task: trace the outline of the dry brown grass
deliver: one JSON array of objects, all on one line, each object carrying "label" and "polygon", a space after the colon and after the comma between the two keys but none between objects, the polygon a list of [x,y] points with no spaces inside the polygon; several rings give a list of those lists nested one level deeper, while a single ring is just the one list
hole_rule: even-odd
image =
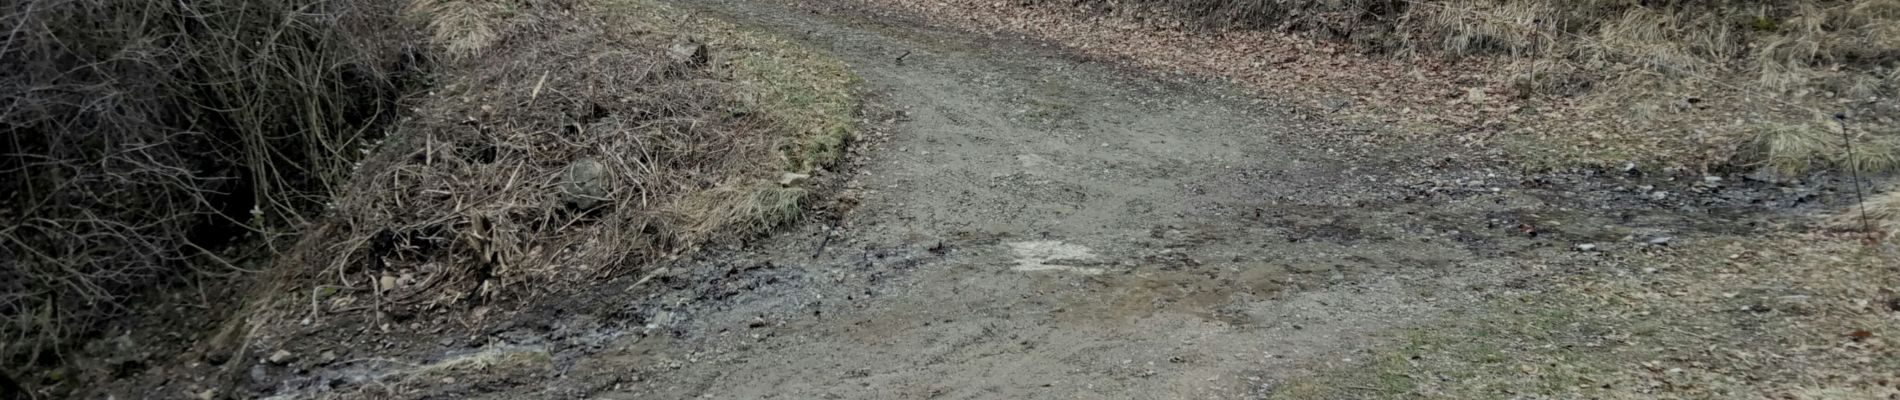
[{"label": "dry brown grass", "polygon": [[1842,231],[1867,233],[1891,243],[1900,244],[1900,190],[1874,195],[1857,205],[1844,208],[1838,211],[1827,220],[1829,226]]},{"label": "dry brown grass", "polygon": [[[457,33],[439,37],[441,51],[460,57],[443,67],[442,84],[366,161],[334,204],[334,218],[318,236],[307,237],[253,310],[253,325],[281,317],[319,322],[336,313],[422,308],[550,293],[560,285],[631,271],[647,262],[709,245],[743,240],[796,219],[811,189],[778,182],[785,173],[811,173],[831,165],[855,131],[854,79],[840,63],[784,42],[641,0],[550,2],[508,17],[516,22],[484,21],[474,25],[506,27],[494,34],[508,44],[475,51],[455,45]],[[703,64],[670,59],[665,49],[684,38],[709,45],[712,60]],[[331,292],[310,289],[320,285],[350,288]],[[437,16],[457,20],[465,14]]]},{"label": "dry brown grass", "polygon": [[1808,121],[1795,123],[1777,122],[1760,124],[1754,127],[1758,131],[1752,141],[1759,147],[1748,158],[1758,160],[1760,166],[1779,175],[1791,177],[1822,169],[1830,169],[1868,174],[1883,174],[1900,171],[1900,137],[1881,134],[1843,134],[1842,125],[1826,116],[1814,116]]},{"label": "dry brown grass", "polygon": [[504,22],[502,15],[506,9],[501,2],[488,0],[419,0],[410,3],[406,11],[411,16],[425,21],[431,33],[430,40],[444,48],[444,52],[455,57],[465,57],[474,55],[486,49],[499,39],[499,25]]}]

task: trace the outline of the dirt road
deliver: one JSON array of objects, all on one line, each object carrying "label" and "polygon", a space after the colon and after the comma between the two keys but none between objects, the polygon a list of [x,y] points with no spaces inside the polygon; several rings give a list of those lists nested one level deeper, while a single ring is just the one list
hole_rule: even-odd
[{"label": "dirt road", "polygon": [[[846,176],[818,177],[845,188],[829,214],[740,249],[714,250],[669,265],[650,279],[623,278],[594,293],[521,313],[546,316],[538,322],[499,327],[485,339],[443,340],[432,365],[362,363],[313,373],[292,393],[329,390],[330,383],[478,364],[486,372],[448,376],[400,397],[813,399],[1006,398],[1257,398],[1271,394],[1279,382],[1321,369],[1357,365],[1380,333],[1457,310],[1502,291],[1525,290],[1566,260],[1600,256],[1576,245],[1618,242],[1749,226],[1711,214],[1729,204],[1777,205],[1778,198],[1684,196],[1699,180],[1639,182],[1587,172],[1522,177],[1469,149],[1375,140],[1383,128],[1354,126],[1212,83],[1130,70],[1077,57],[1040,43],[930,28],[868,11],[738,0],[692,0],[678,4],[803,41],[846,60],[865,80],[874,128]],[[552,369],[505,367],[514,352],[546,355]]]},{"label": "dirt road", "polygon": [[675,335],[645,335],[575,361],[573,371],[640,370],[647,380],[599,384],[598,398],[1248,398],[1272,391],[1276,381],[1325,364],[1350,363],[1371,333],[1454,308],[1524,270],[1523,258],[1568,253],[1511,228],[1522,210],[1560,211],[1540,198],[1562,194],[1521,189],[1515,178],[1473,167],[1439,149],[1353,143],[1344,139],[1377,133],[1256,101],[1238,91],[1066,57],[1063,51],[1032,43],[917,27],[899,18],[866,18],[856,10],[790,7],[751,1],[701,1],[684,4],[807,41],[850,62],[888,113],[888,132],[858,156],[863,165],[847,184],[862,205],[846,214],[835,237],[823,239],[824,226],[807,226],[740,254],[712,256],[696,270],[738,271],[706,281],[770,282],[710,303],[704,293],[674,294],[652,326]]}]

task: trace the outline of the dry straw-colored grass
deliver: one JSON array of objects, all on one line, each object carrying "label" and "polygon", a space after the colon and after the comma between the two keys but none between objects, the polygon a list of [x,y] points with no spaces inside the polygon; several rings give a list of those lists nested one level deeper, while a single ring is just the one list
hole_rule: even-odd
[{"label": "dry straw-colored grass", "polygon": [[1797,176],[1814,170],[1829,169],[1866,174],[1884,174],[1900,171],[1900,136],[1860,132],[1849,133],[1843,132],[1843,125],[1827,116],[1817,115],[1810,120],[1797,123],[1764,123],[1753,126],[1757,131],[1753,141],[1758,147],[1751,158],[1757,159],[1760,166],[1781,176]]},{"label": "dry straw-colored grass", "polygon": [[505,23],[503,15],[507,9],[501,1],[493,0],[418,0],[409,3],[406,11],[411,17],[426,21],[432,42],[444,48],[444,52],[454,57],[468,57],[483,51],[500,39],[500,25]]},{"label": "dry straw-colored grass", "polygon": [[1900,243],[1900,191],[1890,191],[1886,193],[1874,195],[1858,205],[1841,209],[1828,219],[1828,225],[1836,230],[1869,233],[1890,242]]}]

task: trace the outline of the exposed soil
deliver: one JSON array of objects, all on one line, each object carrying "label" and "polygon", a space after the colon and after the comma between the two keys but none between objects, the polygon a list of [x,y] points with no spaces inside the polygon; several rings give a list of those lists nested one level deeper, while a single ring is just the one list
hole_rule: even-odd
[{"label": "exposed soil", "polygon": [[[1089,60],[1043,43],[932,28],[906,16],[812,4],[790,6],[738,0],[698,0],[680,4],[798,39],[847,61],[862,77],[873,102],[865,113],[870,134],[857,147],[849,172],[818,177],[839,192],[804,222],[744,247],[703,250],[691,258],[665,262],[654,272],[451,316],[461,324],[327,331],[285,345],[294,358],[278,364],[263,362],[235,379],[255,396],[437,398],[1253,398],[1276,391],[1277,383],[1332,366],[1353,364],[1378,333],[1469,306],[1504,289],[1535,291],[1538,280],[1604,252],[1641,251],[1654,238],[1754,232],[1805,220],[1791,211],[1842,200],[1824,186],[1771,187],[1734,176],[1722,182],[1639,171],[1579,171],[1527,176],[1476,149],[1365,138],[1382,136],[1382,127],[1348,125],[1287,101],[1260,99],[1223,85],[1155,75]],[[130,392],[119,398],[173,396]]]}]

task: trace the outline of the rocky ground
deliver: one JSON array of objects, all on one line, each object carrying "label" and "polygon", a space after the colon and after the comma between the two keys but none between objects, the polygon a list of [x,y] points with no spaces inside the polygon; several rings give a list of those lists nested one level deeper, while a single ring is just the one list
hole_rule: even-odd
[{"label": "rocky ground", "polygon": [[[1512,160],[1481,148],[1406,139],[1368,141],[1400,128],[1345,122],[1299,99],[1264,98],[1223,84],[1100,62],[1052,44],[935,27],[909,15],[823,2],[791,5],[740,0],[694,0],[679,5],[801,41],[845,60],[865,81],[867,137],[858,143],[848,170],[814,178],[838,190],[805,221],[743,247],[707,249],[641,273],[516,304],[486,306],[450,317],[461,324],[330,331],[274,349],[254,349],[235,378],[238,396],[289,398],[853,398],[1261,398],[1340,369],[1360,368],[1397,332],[1531,293],[1615,254],[1655,254],[1703,244],[1705,238],[1759,235],[1807,225],[1810,212],[1847,201],[1833,179],[1784,186],[1738,177],[1613,168],[1524,175]],[[172,397],[123,387],[117,398]]]}]

